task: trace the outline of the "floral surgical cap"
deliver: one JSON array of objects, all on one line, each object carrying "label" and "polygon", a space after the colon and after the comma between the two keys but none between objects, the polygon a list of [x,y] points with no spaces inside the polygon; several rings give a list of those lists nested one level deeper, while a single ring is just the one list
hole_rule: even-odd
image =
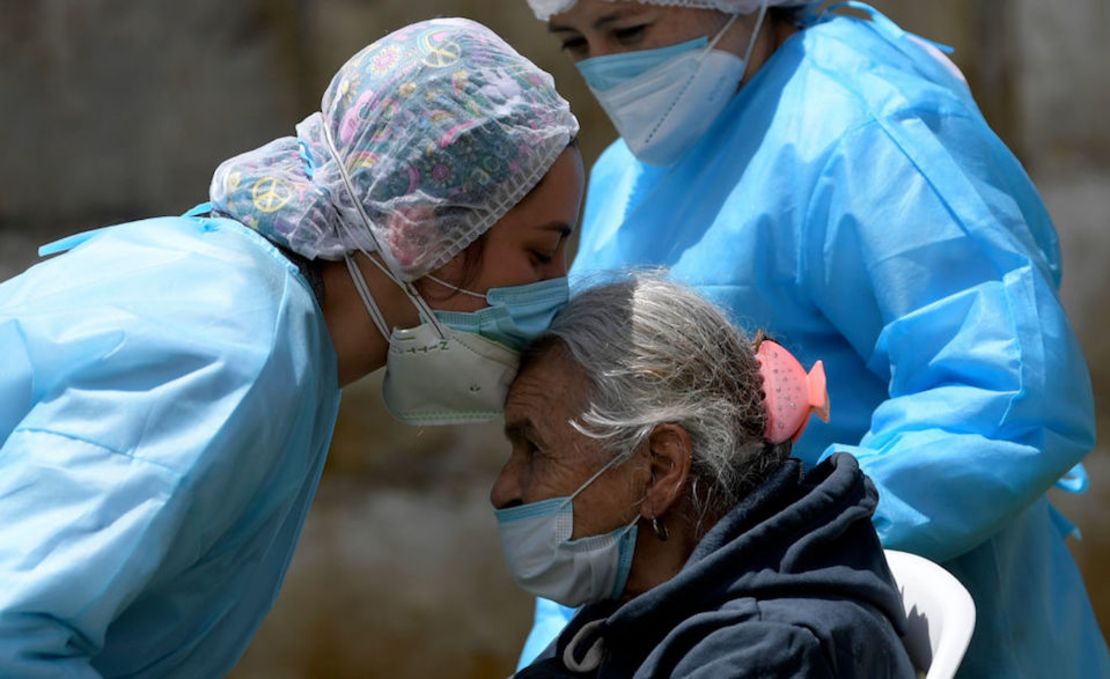
[{"label": "floral surgical cap", "polygon": [[[674,6],[717,10],[731,14],[749,14],[758,10],[763,5],[762,0],[636,0],[643,4]],[[576,4],[578,0],[528,0],[529,5],[539,20],[546,21],[553,15],[569,10]],[[821,0],[767,0],[766,5],[770,7],[796,7],[819,4]]]},{"label": "floral surgical cap", "polygon": [[272,241],[306,257],[337,260],[354,251],[379,251],[391,270],[404,280],[414,280],[440,267],[483,234],[534,187],[577,134],[578,124],[550,77],[484,26],[466,19],[438,19],[410,25],[387,36],[359,52],[338,71],[323,97],[321,108],[296,126],[297,137],[285,137],[224,162],[216,171],[209,191],[214,212],[242,221]]}]

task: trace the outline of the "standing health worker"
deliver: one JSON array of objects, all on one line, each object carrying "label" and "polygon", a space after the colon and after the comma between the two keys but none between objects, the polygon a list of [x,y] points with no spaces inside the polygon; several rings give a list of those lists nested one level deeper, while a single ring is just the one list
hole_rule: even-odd
[{"label": "standing health worker", "polygon": [[[924,555],[945,565],[971,592],[978,607],[976,630],[961,673],[966,676],[1110,676],[1110,661],[1079,574],[1064,543],[1072,528],[1044,497],[1054,483],[1080,491],[1086,480],[1078,464],[1094,443],[1092,395],[1087,368],[1059,301],[1060,261],[1056,234],[1044,206],[1019,163],[985,122],[959,72],[936,46],[907,33],[865,4],[845,3],[867,18],[816,10],[816,4],[794,0],[528,0],[572,58],[621,135],[591,170],[581,242],[571,277],[633,265],[661,265],[735,314],[741,324],[769,329],[807,363],[825,360],[835,413],[829,425],[811,427],[795,449],[810,466],[840,450],[852,452],[880,491],[875,523],[885,546]],[[526,656],[537,651],[561,617],[542,601]]]},{"label": "standing health worker", "polygon": [[45,250],[67,252],[0,285],[0,677],[221,677],[236,663],[276,596],[321,474],[339,406],[339,388],[385,365],[385,401],[403,421],[429,424],[477,420],[497,414],[515,369],[516,348],[541,331],[567,298],[565,241],[578,215],[585,180],[574,139],[579,126],[548,76],[482,25],[448,18],[405,27],[361,51],[342,67],[323,96],[321,110],[298,124],[296,133],[221,164],[210,187],[211,204],[188,215],[123,224],[76,236]]}]

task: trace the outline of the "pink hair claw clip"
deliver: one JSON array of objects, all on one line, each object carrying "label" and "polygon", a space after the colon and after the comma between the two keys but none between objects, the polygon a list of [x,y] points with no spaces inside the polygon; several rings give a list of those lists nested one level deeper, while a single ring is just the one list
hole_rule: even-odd
[{"label": "pink hair claw clip", "polygon": [[788,440],[797,441],[804,431],[811,413],[815,413],[826,423],[829,418],[829,400],[826,385],[826,378],[822,362],[818,360],[808,374],[798,360],[780,344],[770,340],[764,340],[760,344],[756,354],[764,384],[765,402],[767,413],[767,423],[764,435],[769,442],[777,444]]}]

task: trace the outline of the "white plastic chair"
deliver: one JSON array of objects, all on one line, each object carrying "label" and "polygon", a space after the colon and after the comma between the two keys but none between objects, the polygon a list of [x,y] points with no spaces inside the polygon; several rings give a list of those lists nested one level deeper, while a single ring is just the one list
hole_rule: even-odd
[{"label": "white plastic chair", "polygon": [[939,565],[920,556],[894,550],[884,550],[888,564],[901,593],[908,621],[903,643],[916,668],[924,673],[925,679],[949,679],[955,675],[970,642],[975,622],[975,606],[970,595],[958,580]]}]

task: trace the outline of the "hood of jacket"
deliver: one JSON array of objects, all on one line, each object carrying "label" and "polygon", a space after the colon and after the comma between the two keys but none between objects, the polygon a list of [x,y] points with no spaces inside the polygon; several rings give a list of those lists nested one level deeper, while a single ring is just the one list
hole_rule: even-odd
[{"label": "hood of jacket", "polygon": [[851,455],[838,453],[805,474],[800,460],[790,459],[708,531],[677,576],[622,604],[611,601],[587,606],[572,620],[557,642],[556,653],[562,658],[570,640],[574,639],[573,655],[582,655],[600,639],[608,652],[616,652],[634,667],[660,646],[675,627],[699,613],[716,610],[745,598],[766,605],[776,601],[789,618],[796,608],[800,624],[806,624],[807,600],[851,600],[870,612],[888,619],[899,637],[903,632],[904,610],[871,521],[878,495]]}]

